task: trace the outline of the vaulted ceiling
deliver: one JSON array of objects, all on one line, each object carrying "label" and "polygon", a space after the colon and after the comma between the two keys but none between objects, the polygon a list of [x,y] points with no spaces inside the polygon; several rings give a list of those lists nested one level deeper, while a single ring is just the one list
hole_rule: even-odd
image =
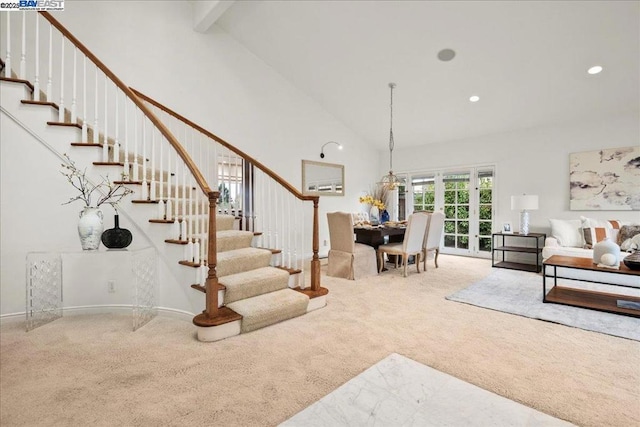
[{"label": "vaulted ceiling", "polygon": [[[389,82],[395,82],[393,126],[396,148],[470,138],[482,135],[568,122],[599,119],[624,113],[640,114],[640,1],[262,1],[223,1],[194,3],[212,4],[207,13],[194,7],[195,27],[204,32],[213,21],[266,63],[377,149],[388,148],[389,120]],[[451,61],[440,61],[437,53],[443,49],[452,49],[456,55]],[[586,70],[594,65],[603,66],[601,74],[589,75]],[[479,102],[469,102],[472,95],[480,96]]]}]

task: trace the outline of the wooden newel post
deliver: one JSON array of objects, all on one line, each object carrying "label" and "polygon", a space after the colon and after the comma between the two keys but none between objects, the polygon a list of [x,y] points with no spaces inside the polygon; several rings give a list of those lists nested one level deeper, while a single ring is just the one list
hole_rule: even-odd
[{"label": "wooden newel post", "polygon": [[313,255],[311,263],[311,291],[319,291],[320,287],[320,271],[319,248],[319,226],[318,209],[319,197],[315,197],[313,200],[314,207],[313,226]]},{"label": "wooden newel post", "polygon": [[212,319],[218,317],[218,280],[216,271],[217,259],[216,222],[217,206],[217,202],[219,195],[219,191],[213,191],[208,194],[209,200],[209,222],[208,245],[208,257],[207,261],[208,269],[208,275],[205,283],[206,293],[206,306],[205,313],[207,318]]}]

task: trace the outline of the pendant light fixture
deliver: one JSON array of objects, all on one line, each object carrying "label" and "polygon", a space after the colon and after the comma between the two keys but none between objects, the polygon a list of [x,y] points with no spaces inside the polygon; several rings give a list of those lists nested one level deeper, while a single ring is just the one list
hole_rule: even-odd
[{"label": "pendant light fixture", "polygon": [[396,86],[396,83],[389,83],[388,85],[390,89],[390,129],[389,142],[390,160],[390,164],[389,173],[383,176],[380,183],[382,185],[389,190],[394,190],[403,183],[397,176],[393,174],[392,159],[392,154],[394,146],[393,127],[393,91]]}]

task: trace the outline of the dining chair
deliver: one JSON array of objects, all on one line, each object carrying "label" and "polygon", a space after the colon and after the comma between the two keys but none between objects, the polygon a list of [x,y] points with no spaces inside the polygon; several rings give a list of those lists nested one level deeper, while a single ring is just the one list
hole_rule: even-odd
[{"label": "dining chair", "polygon": [[344,278],[354,280],[378,274],[375,249],[371,246],[354,242],[353,218],[352,214],[344,212],[327,213],[329,227],[330,245],[328,260],[327,276]]},{"label": "dining chair", "polygon": [[424,239],[421,256],[423,260],[423,270],[427,271],[427,260],[429,252],[435,252],[434,260],[436,269],[438,266],[438,258],[444,226],[445,215],[441,212],[434,212],[429,215],[429,220]]},{"label": "dining chair", "polygon": [[402,242],[385,244],[378,247],[378,257],[379,273],[384,265],[384,254],[391,255],[397,255],[402,256],[403,270],[403,277],[407,277],[407,272],[408,258],[412,255],[416,257],[415,265],[419,274],[419,265],[427,224],[429,220],[429,215],[421,214],[416,213],[409,216],[404,237]]}]

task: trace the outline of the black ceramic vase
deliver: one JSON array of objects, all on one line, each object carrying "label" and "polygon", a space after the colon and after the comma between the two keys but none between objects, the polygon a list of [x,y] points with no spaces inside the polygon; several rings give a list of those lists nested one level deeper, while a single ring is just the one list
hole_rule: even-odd
[{"label": "black ceramic vase", "polygon": [[120,249],[128,247],[132,241],[132,235],[130,231],[119,227],[119,215],[116,214],[114,217],[114,228],[106,230],[102,233],[101,240],[105,247],[112,249]]}]

